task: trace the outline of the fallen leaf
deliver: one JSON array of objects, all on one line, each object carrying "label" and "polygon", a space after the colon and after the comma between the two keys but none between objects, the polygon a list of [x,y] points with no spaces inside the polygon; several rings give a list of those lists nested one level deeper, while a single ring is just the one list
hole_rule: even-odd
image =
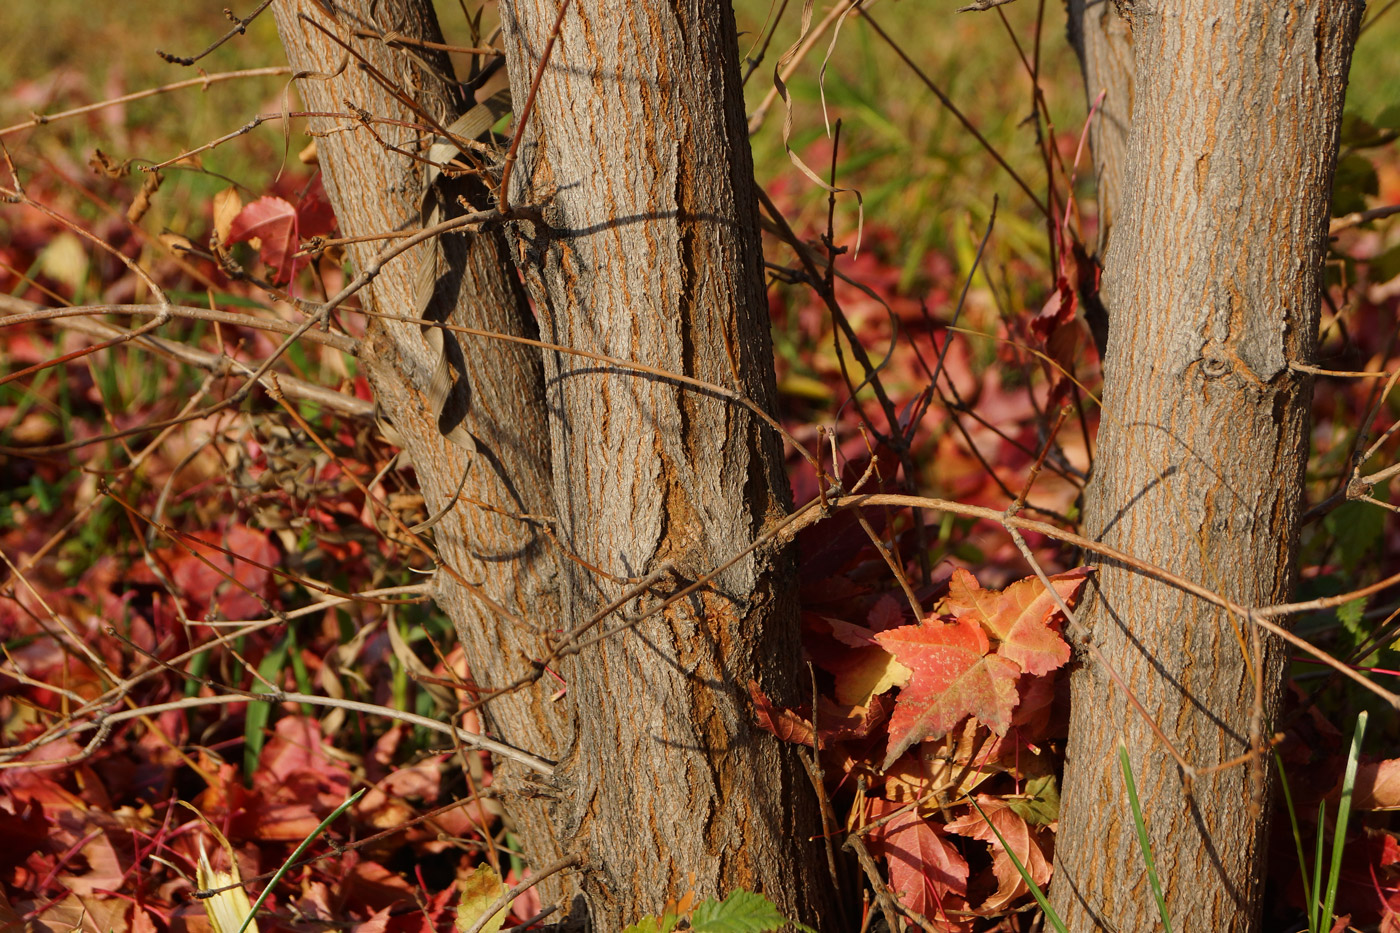
[{"label": "fallen leaf", "polygon": [[[818,736],[824,749],[833,741],[865,738],[890,715],[891,703],[887,698],[875,696],[868,706],[840,705],[824,695],[818,699]],[[813,746],[813,727],[810,718],[810,707],[804,705],[794,709],[775,707],[755,682],[750,681],[750,690],[759,726],[784,741]]]},{"label": "fallen leaf", "polygon": [[1400,810],[1400,758],[1358,765],[1356,773],[1352,803],[1353,808],[1359,810]]},{"label": "fallen leaf", "polygon": [[207,898],[203,902],[215,933],[239,933],[247,921],[246,933],[258,933],[257,922],[248,920],[253,908],[243,885],[236,861],[230,849],[229,856],[231,860],[230,871],[213,870],[201,838],[199,859],[196,870],[196,883],[201,890],[228,888]]},{"label": "fallen leaf", "polygon": [[[900,813],[869,834],[874,847],[887,862],[890,885],[903,905],[931,919],[964,907],[970,866],[957,848],[947,839],[942,827],[922,817],[916,808]],[[877,820],[899,810],[902,804],[872,798],[871,819]]]},{"label": "fallen leaf", "polygon": [[1058,784],[1054,774],[1046,774],[1025,780],[1022,795],[1006,800],[1008,807],[1030,825],[1048,825],[1058,820],[1060,803]]},{"label": "fallen leaf", "polygon": [[[456,928],[464,933],[478,923],[487,910],[505,894],[508,889],[490,865],[483,863],[461,881],[461,900],[457,911]],[[510,905],[508,904],[493,915],[480,929],[480,933],[497,933],[505,921]]]},{"label": "fallen leaf", "polygon": [[992,871],[998,883],[996,891],[980,904],[980,910],[989,912],[1001,910],[1030,891],[1029,887],[1007,853],[1007,847],[1014,853],[1033,881],[1043,890],[1051,875],[1051,859],[1042,842],[1042,837],[1003,800],[995,797],[980,795],[976,798],[985,818],[974,809],[965,815],[949,822],[946,827],[948,832],[987,842],[993,851]]},{"label": "fallen leaf", "polygon": [[[1070,657],[1070,647],[1054,626],[1055,619],[1062,618],[1058,605],[1037,577],[1022,579],[1001,591],[984,590],[970,572],[958,568],[950,580],[948,596],[942,608],[960,618],[975,618],[1000,642],[997,653],[1015,662],[1027,673],[1041,675],[1064,665]],[[1074,607],[1087,577],[1094,568],[1081,567],[1049,578],[1059,596],[1070,608]]]},{"label": "fallen leaf", "polygon": [[5,895],[4,889],[0,889],[0,933],[19,933],[23,926],[19,916],[12,907]]},{"label": "fallen leaf", "polygon": [[273,283],[283,284],[289,281],[299,265],[305,263],[305,258],[298,259],[295,255],[300,247],[296,207],[284,199],[273,196],[265,196],[246,205],[231,223],[228,243],[258,240],[257,247],[261,259],[269,268]]},{"label": "fallen leaf", "polygon": [[218,243],[227,245],[230,241],[232,224],[242,211],[243,207],[242,199],[235,187],[230,187],[214,195],[212,204],[215,235]]},{"label": "fallen leaf", "polygon": [[334,211],[323,185],[322,175],[318,173],[304,191],[296,207],[299,236],[309,238],[329,234],[335,229],[336,221]]},{"label": "fallen leaf", "polygon": [[988,654],[989,640],[983,628],[968,617],[949,623],[930,621],[877,634],[875,639],[912,672],[909,682],[901,689],[889,727],[890,743],[883,767],[888,767],[909,747],[924,740],[940,738],[970,714],[1001,736],[1009,727],[1018,698],[1017,684],[1021,671],[1016,664],[995,654]]},{"label": "fallen leaf", "polygon": [[355,924],[350,927],[350,933],[386,933],[392,908],[385,907],[373,913],[369,919],[361,923]]},{"label": "fallen leaf", "polygon": [[756,715],[759,727],[773,734],[782,741],[810,746],[814,745],[814,737],[811,723],[791,710],[774,706],[754,680],[749,683],[750,695],[754,703]]}]

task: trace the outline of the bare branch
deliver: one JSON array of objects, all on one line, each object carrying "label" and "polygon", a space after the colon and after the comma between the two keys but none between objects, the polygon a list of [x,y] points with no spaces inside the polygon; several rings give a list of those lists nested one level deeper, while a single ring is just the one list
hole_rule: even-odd
[{"label": "bare branch", "polygon": [[247,26],[271,4],[273,0],[265,0],[247,17],[239,18],[234,15],[231,10],[225,9],[225,14],[234,24],[230,30],[200,53],[191,57],[180,57],[157,49],[156,54],[168,63],[191,66],[200,59],[210,54],[235,36],[246,34]]},{"label": "bare branch", "polygon": [[207,88],[213,84],[243,78],[281,76],[290,75],[291,69],[285,66],[268,67],[211,74],[133,93],[53,114],[35,114],[31,120],[0,129],[0,138],[33,127],[44,126],[74,117],[157,95],[195,86]]}]

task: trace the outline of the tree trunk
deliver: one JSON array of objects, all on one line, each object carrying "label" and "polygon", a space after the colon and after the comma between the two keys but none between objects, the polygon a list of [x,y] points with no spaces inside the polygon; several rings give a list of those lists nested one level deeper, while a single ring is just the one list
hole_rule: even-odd
[{"label": "tree trunk", "polygon": [[[1108,249],[1111,230],[1119,212],[1133,102],[1134,58],[1130,23],[1111,0],[1068,0],[1068,37],[1080,61],[1089,106],[1099,105],[1090,123],[1090,143],[1095,172],[1097,195],[1097,217],[1096,258],[1102,264]],[[1101,360],[1105,358],[1110,312],[1103,291],[1081,289],[1081,303]]]},{"label": "tree trunk", "polygon": [[[557,559],[537,527],[511,515],[553,513],[542,372],[536,351],[518,344],[458,336],[470,394],[466,425],[478,449],[474,456],[445,439],[427,394],[438,357],[416,324],[374,321],[358,355],[383,410],[399,434],[416,470],[429,511],[436,514],[453,496],[466,468],[471,467],[462,501],[431,532],[440,563],[456,572],[435,575],[436,601],[453,619],[477,684],[483,689],[502,686],[528,671],[528,660],[548,654],[544,631],[558,616]],[[376,40],[351,37],[363,28],[442,42],[430,4],[413,0],[355,0],[336,5],[332,16],[317,0],[281,0],[272,7],[292,67],[312,74],[296,84],[310,110],[342,113],[350,104],[378,117],[421,122],[307,18],[346,42],[445,124],[464,108],[445,55],[425,50],[397,51]],[[359,298],[367,306],[390,315],[413,316],[415,271],[440,247],[447,267],[461,270],[455,281],[442,284],[455,323],[518,336],[536,335],[502,236],[449,234],[391,261]],[[346,236],[366,235],[419,227],[423,165],[386,149],[361,128],[318,136],[325,185]],[[503,741],[553,761],[563,754],[571,728],[563,706],[548,700],[556,687],[543,683],[491,702],[485,711],[490,730]],[[545,864],[564,854],[568,845],[549,813],[549,799],[532,792],[504,799],[533,863]],[[424,149],[422,132],[380,123],[373,128],[381,138],[408,153]],[[543,884],[544,902],[569,902],[578,890],[574,875],[560,872]],[[523,769],[509,760],[496,761],[497,791],[525,787]],[[391,239],[349,244],[354,266],[363,270]],[[350,120],[313,117],[309,131],[321,134]]]},{"label": "tree trunk", "polygon": [[[793,751],[754,726],[746,690],[749,680],[791,698],[800,650],[791,559],[767,547],[743,554],[764,528],[791,508],[779,438],[754,415],[720,394],[563,353],[545,353],[555,492],[564,542],[580,559],[563,565],[564,618],[584,619],[629,589],[624,580],[672,567],[672,590],[744,554],[694,595],[589,648],[565,669],[579,733],[562,767],[569,823],[594,869],[584,881],[593,919],[603,930],[614,930],[692,889],[702,898],[737,888],[763,891],[789,916],[817,923],[832,898],[821,857],[814,797]],[[735,25],[727,0],[659,4],[626,0],[574,0],[541,79],[511,195],[513,203],[540,202],[544,219],[517,225],[545,340],[715,383],[773,411],[775,395],[756,198],[743,109]],[[535,74],[559,13],[558,0],[518,0],[501,4],[507,59],[518,104]]]},{"label": "tree trunk", "polygon": [[[426,395],[436,360],[415,323],[380,322],[360,351],[381,405],[405,440],[432,511],[449,501],[470,459],[466,501],[433,530],[440,559],[474,587],[438,575],[438,603],[452,615],[479,686],[496,687],[532,670],[529,663],[631,588],[625,581],[660,571],[647,597],[627,604],[631,617],[735,557],[736,561],[678,603],[557,662],[568,698],[550,704],[551,682],[489,704],[490,725],[503,741],[560,762],[552,777],[533,776],[539,796],[506,800],[535,865],[567,852],[583,855],[586,902],[572,904],[573,918],[613,931],[692,891],[702,898],[742,888],[764,892],[789,916],[827,927],[835,897],[822,860],[814,796],[793,750],[755,727],[746,694],[750,678],[781,701],[794,699],[799,646],[791,557],[767,546],[745,549],[791,507],[779,440],[756,416],[720,393],[558,352],[523,351],[518,345],[459,338],[471,394],[466,425],[481,452],[470,457],[443,437]],[[493,235],[448,239],[447,266],[464,268],[454,320],[511,335],[536,329],[505,265],[507,255],[522,257],[545,340],[709,381],[771,410],[775,397],[758,225],[731,10],[719,0],[672,6],[576,0],[546,69],[515,175],[513,203],[541,202],[543,220],[517,222],[510,248]],[[359,129],[319,139],[328,190],[347,236],[417,227],[422,169]],[[347,40],[357,27],[436,40],[428,5],[420,0],[356,0],[331,7],[316,0],[285,0],[274,7],[289,56],[297,69],[332,73],[344,55],[298,12]],[[355,49],[448,122],[460,105],[441,76],[445,60],[356,38]],[[551,3],[502,5],[510,75],[517,105],[524,100],[559,8]],[[377,116],[417,121],[352,62],[337,77],[304,77],[298,84],[312,110],[344,111],[347,100]],[[415,255],[389,263],[373,285],[373,307],[412,316]],[[554,517],[565,555],[542,543],[533,526],[490,509]],[[375,132],[407,152],[426,148],[410,129],[377,124]],[[381,247],[352,245],[352,259],[363,269]],[[544,889],[548,903],[571,892],[564,881]],[[510,789],[513,764],[500,760],[497,780]],[[595,629],[603,633],[622,624],[616,613]],[[314,131],[349,121],[319,120]]]},{"label": "tree trunk", "polygon": [[1120,207],[1133,102],[1134,62],[1132,28],[1111,0],[1068,0],[1068,37],[1080,61],[1088,103],[1091,108],[1102,94],[1103,99],[1090,125],[1090,141],[1096,176],[1098,213],[1097,250],[1101,260],[1107,249],[1110,232]]},{"label": "tree trunk", "polygon": [[[1103,283],[1113,312],[1106,363],[1102,428],[1085,514],[1088,534],[1247,605],[1269,605],[1287,598],[1292,583],[1308,438],[1310,380],[1289,365],[1314,359],[1332,177],[1348,67],[1362,6],[1352,0],[1250,1],[1226,9],[1201,0],[1173,3],[1139,1],[1130,8],[1137,61],[1133,117],[1122,190],[1131,194],[1118,211]],[[1250,931],[1258,921],[1269,808],[1265,758],[1184,780],[1182,771],[1099,665],[1088,661],[1072,676],[1072,716],[1052,902],[1071,930],[1146,930],[1159,926],[1116,757],[1120,743],[1129,751],[1171,917],[1178,926],[1217,931]],[[1205,602],[1109,562],[1082,614],[1092,640],[1184,757],[1199,770],[1235,759],[1269,733],[1282,691],[1282,646]]]}]

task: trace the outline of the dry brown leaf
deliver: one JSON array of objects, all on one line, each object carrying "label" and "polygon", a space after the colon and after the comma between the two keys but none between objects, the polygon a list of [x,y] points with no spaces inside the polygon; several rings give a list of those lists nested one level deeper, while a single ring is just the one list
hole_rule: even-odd
[{"label": "dry brown leaf", "polygon": [[214,195],[213,201],[213,214],[215,233],[218,243],[226,245],[229,241],[230,229],[234,219],[239,215],[243,207],[243,203],[237,189],[232,186]]}]

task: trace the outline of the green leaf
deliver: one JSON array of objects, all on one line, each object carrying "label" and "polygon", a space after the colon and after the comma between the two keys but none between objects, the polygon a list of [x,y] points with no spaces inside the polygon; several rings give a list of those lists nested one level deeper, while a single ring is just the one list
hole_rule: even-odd
[{"label": "green leaf", "polygon": [[1350,149],[1372,148],[1388,144],[1396,138],[1398,128],[1395,123],[1400,122],[1400,109],[1393,106],[1385,109],[1374,120],[1368,120],[1355,114],[1345,114],[1340,135],[1342,145]]},{"label": "green leaf", "polygon": [[691,928],[698,933],[766,933],[780,929],[788,923],[768,898],[761,894],[744,891],[735,891],[722,901],[705,900],[697,906],[690,919]]},{"label": "green leaf", "polygon": [[[244,767],[245,778],[250,781],[258,766],[260,756],[266,737],[266,730],[272,711],[272,703],[259,701],[249,703],[245,714]],[[276,684],[281,682],[281,676],[288,650],[288,642],[285,638],[277,647],[266,654],[258,666],[258,673],[269,682]],[[260,681],[253,686],[253,692],[261,694],[272,692]]]},{"label": "green leaf", "polygon": [[1348,575],[1352,574],[1362,560],[1372,555],[1371,550],[1384,532],[1385,512],[1381,508],[1365,502],[1353,501],[1340,506],[1324,519],[1324,527],[1334,538],[1341,565]]},{"label": "green leaf", "polygon": [[636,923],[626,928],[623,933],[671,933],[679,919],[674,915],[668,914],[659,919],[654,916],[646,916]]},{"label": "green leaf", "polygon": [[1387,282],[1400,275],[1400,243],[1373,257],[1369,262],[1369,274],[1372,281],[1378,283]]},{"label": "green leaf", "polygon": [[1366,209],[1365,196],[1379,193],[1379,182],[1375,168],[1370,160],[1356,153],[1350,153],[1338,160],[1333,189],[1333,216],[1341,216]]},{"label": "green leaf", "polygon": [[1015,813],[1028,823],[1034,825],[1048,825],[1058,819],[1060,802],[1056,778],[1053,773],[1029,779],[1025,782],[1023,796],[1006,799],[1007,806]]},{"label": "green leaf", "polygon": [[[1336,608],[1335,613],[1338,621],[1350,640],[1350,648],[1356,648],[1367,642],[1371,634],[1362,624],[1367,601],[1364,597],[1344,604]],[[1367,666],[1375,663],[1378,652],[1373,651],[1358,663]]]},{"label": "green leaf", "polygon": [[1336,608],[1335,612],[1338,620],[1345,630],[1355,638],[1358,643],[1366,638],[1368,633],[1361,629],[1360,625],[1367,602],[1367,598],[1359,598],[1346,603]]}]

